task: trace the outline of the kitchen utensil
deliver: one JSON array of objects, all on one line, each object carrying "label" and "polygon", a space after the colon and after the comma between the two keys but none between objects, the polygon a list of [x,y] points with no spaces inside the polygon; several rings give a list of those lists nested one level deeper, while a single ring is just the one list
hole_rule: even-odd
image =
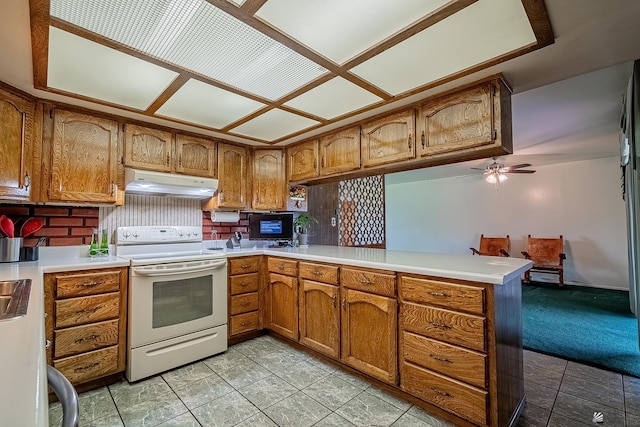
[{"label": "kitchen utensil", "polygon": [[43,221],[39,218],[29,218],[24,222],[19,231],[19,236],[26,237],[40,230],[43,226]]},{"label": "kitchen utensil", "polygon": [[9,238],[13,238],[15,237],[14,232],[14,225],[13,221],[9,218],[5,216],[3,216],[0,220],[0,230]]},{"label": "kitchen utensil", "polygon": [[40,237],[34,246],[36,247],[40,247],[46,241],[46,237],[45,236],[41,236],[43,237]]}]

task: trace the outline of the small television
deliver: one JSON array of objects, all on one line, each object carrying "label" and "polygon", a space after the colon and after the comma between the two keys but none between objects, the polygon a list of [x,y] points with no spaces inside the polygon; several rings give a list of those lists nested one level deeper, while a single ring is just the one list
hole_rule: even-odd
[{"label": "small television", "polygon": [[293,240],[293,214],[265,214],[255,213],[249,215],[249,239],[254,240]]}]

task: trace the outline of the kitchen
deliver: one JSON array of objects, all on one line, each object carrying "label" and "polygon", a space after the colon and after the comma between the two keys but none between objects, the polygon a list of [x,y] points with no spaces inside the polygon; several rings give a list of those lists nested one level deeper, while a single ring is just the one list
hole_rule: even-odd
[{"label": "kitchen", "polygon": [[[73,238],[77,242],[78,242],[79,239],[73,234],[74,232],[74,226],[70,226],[66,228],[64,232],[67,233],[63,236],[60,236],[60,238],[64,238],[71,242]],[[148,210],[145,206],[144,204],[145,202],[141,200],[141,204],[140,211],[150,216],[154,214],[148,212]],[[499,193],[499,196],[502,196],[506,192],[509,187],[508,188],[506,183],[500,190],[503,193]],[[201,211],[197,208],[196,208],[200,214],[200,221],[203,221],[202,225],[203,224],[207,224],[206,221],[206,216],[205,214],[205,219],[202,219],[202,211]],[[520,234],[518,235],[523,235],[527,233],[528,230],[521,228],[516,231]],[[130,201],[126,201],[123,207],[126,208],[127,206],[131,206],[135,206],[135,201],[132,205]],[[87,238],[83,235],[82,238],[79,243],[74,243],[71,244],[87,244],[86,240],[81,240]],[[228,155],[232,156],[236,156],[238,154],[232,150],[228,150],[230,151],[225,151],[225,153],[231,153]],[[103,220],[99,219],[98,220],[98,228],[102,228],[103,224]],[[388,220],[394,220],[398,216],[394,215],[388,215]],[[455,85],[450,85],[448,86],[455,87],[456,87],[462,84],[462,81],[457,81]],[[56,97],[59,95],[47,95],[44,99],[54,99],[51,97]],[[637,55],[633,56],[633,55],[629,56],[628,56],[624,59],[628,60],[633,59],[633,58],[639,56]],[[77,231],[81,233],[86,232],[86,228],[92,228],[92,226],[88,226],[90,227],[77,227],[80,228],[85,228],[85,231],[79,230]],[[150,222],[147,224],[151,225],[153,224],[160,225],[165,225],[157,222]],[[29,208],[34,210],[33,212],[35,215],[35,210],[40,209],[41,207],[35,206],[37,207]],[[178,128],[182,128],[185,126],[181,124],[179,124],[175,126]],[[89,221],[87,222],[90,224],[94,222],[95,222],[95,217]],[[107,210],[111,208],[98,208],[99,211],[103,210]],[[186,210],[193,212],[194,208],[190,207]],[[197,218],[197,216],[190,214],[189,218]],[[14,81],[11,77],[6,79],[10,82]],[[388,235],[389,237],[394,236],[394,234],[389,232]],[[183,225],[195,225],[197,224],[192,224],[187,223]],[[245,180],[238,180],[241,184]],[[62,209],[66,210],[71,208],[60,208],[62,211]],[[161,217],[162,213],[158,213],[158,216]],[[229,145],[229,147],[235,147],[235,145]],[[528,57],[525,55],[523,58],[523,60]],[[74,197],[74,195],[70,194],[69,197]],[[500,232],[503,230],[496,230],[496,232]],[[143,119],[138,119],[146,122],[146,119],[142,120]],[[469,237],[467,237],[468,240],[473,240]],[[16,207],[10,206],[8,207],[10,208],[14,208]],[[479,234],[479,230],[474,231]],[[390,239],[388,243],[393,243]],[[46,207],[42,207],[42,210],[43,209],[47,209]],[[552,49],[554,47],[552,46],[548,48]],[[63,233],[60,229],[58,232]],[[471,81],[471,79],[467,79],[467,81]],[[553,165],[548,167],[553,168]],[[490,193],[491,196],[493,196],[493,193]],[[113,227],[110,227],[111,230],[113,230]],[[50,237],[53,238],[57,238],[54,236]],[[85,220],[85,224],[81,224],[83,225],[87,224]],[[62,226],[60,226],[60,228],[65,228]],[[400,244],[397,242],[393,244]],[[441,91],[440,90],[439,88],[437,92]],[[227,149],[227,146],[223,147]],[[44,154],[47,151],[43,151]],[[609,168],[606,170],[610,170],[610,166]],[[511,185],[511,182],[507,183]],[[37,186],[37,183],[33,184]],[[29,211],[29,214],[31,214],[31,211]],[[140,215],[143,217],[146,215]],[[199,219],[195,219],[196,222]],[[53,207],[49,209],[54,209]],[[105,211],[105,216],[107,215]],[[30,48],[26,50],[30,50]],[[431,92],[435,93],[435,91]],[[118,179],[116,176],[116,180]],[[516,234],[515,232],[512,234]],[[206,231],[205,234],[207,234]],[[107,163],[109,162],[104,162]],[[234,171],[229,171],[232,172]],[[59,177],[62,178],[64,177]],[[515,184],[515,179],[514,182]],[[129,196],[124,196],[127,197]]]}]

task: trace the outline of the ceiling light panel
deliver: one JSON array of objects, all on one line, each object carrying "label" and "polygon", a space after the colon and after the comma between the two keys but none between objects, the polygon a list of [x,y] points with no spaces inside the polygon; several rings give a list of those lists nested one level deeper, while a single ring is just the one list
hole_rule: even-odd
[{"label": "ceiling light panel", "polygon": [[396,95],[455,73],[523,47],[535,43],[536,39],[521,2],[510,0],[479,0],[479,1],[361,64],[353,68],[352,72],[390,93]]},{"label": "ceiling light panel", "polygon": [[282,97],[327,72],[324,68],[213,6],[205,0],[151,0],[147,1],[51,0],[51,15],[128,46],[141,52],[224,83],[247,92],[272,100]]},{"label": "ceiling light panel", "polygon": [[168,117],[219,129],[265,106],[261,103],[207,84],[197,80],[191,79],[184,85],[167,101],[157,110],[156,115]]},{"label": "ceiling light panel", "polygon": [[279,109],[273,109],[231,130],[232,132],[263,140],[272,141],[277,139],[318,124],[319,122]]},{"label": "ceiling light panel", "polygon": [[327,119],[331,119],[349,112],[366,106],[382,100],[382,99],[342,78],[337,77],[293,99],[285,104],[286,105]]},{"label": "ceiling light panel", "polygon": [[300,1],[282,0],[270,0],[257,11],[256,15],[300,42],[326,57],[337,63],[343,63],[432,12],[450,0],[347,0]]},{"label": "ceiling light panel", "polygon": [[48,80],[47,85],[50,87],[128,107],[144,110],[153,102],[176,77],[176,73],[123,53],[55,28],[50,26],[49,37],[49,59],[47,76]]}]

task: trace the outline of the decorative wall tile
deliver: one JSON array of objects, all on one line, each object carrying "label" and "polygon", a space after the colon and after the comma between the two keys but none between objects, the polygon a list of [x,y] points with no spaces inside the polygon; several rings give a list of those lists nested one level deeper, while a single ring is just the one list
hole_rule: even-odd
[{"label": "decorative wall tile", "polygon": [[338,186],[339,200],[339,246],[384,246],[385,242],[384,203],[384,183],[382,175],[340,181]]}]

